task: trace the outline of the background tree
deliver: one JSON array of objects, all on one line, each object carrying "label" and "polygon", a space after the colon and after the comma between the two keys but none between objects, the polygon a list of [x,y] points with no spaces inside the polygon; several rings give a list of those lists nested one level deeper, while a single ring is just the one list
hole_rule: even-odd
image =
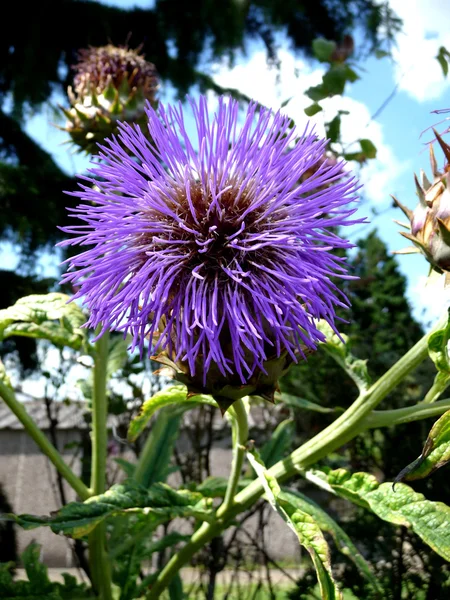
[{"label": "background tree", "polygon": [[[281,3],[274,0],[262,0],[246,2],[224,1],[218,11],[216,1],[198,0],[184,4],[171,0],[158,0],[145,9],[123,10],[84,0],[45,0],[39,4],[27,3],[25,20],[21,3],[11,3],[8,24],[0,41],[0,203],[3,218],[0,227],[0,241],[6,239],[20,244],[22,255],[28,257],[41,248],[50,248],[61,234],[56,227],[66,221],[66,208],[71,199],[61,193],[75,184],[54,162],[51,157],[24,132],[23,126],[31,109],[38,110],[56,92],[64,93],[73,76],[72,66],[77,60],[77,53],[82,48],[110,43],[140,47],[149,61],[155,64],[163,82],[172,84],[181,96],[191,89],[223,91],[207,73],[212,61],[227,59],[231,65],[238,50],[248,50],[250,41],[260,39],[266,47],[268,60],[276,64],[279,34],[286,33],[294,51],[311,57],[311,42],[318,37],[339,41],[356,29],[361,30],[365,45],[357,50],[359,54],[374,51],[389,44],[400,24],[386,3],[380,4],[372,0],[319,0],[315,3],[293,0]],[[20,265],[24,271],[33,264],[24,262]]]}]

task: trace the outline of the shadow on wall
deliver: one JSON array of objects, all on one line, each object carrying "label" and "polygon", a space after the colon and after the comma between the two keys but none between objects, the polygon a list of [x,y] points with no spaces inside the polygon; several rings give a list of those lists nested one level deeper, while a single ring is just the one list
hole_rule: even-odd
[{"label": "shadow on wall", "polygon": [[[0,563],[5,563],[10,561],[17,562],[17,551],[16,538],[14,528],[14,523],[0,520]],[[5,513],[10,513],[12,510],[0,483],[0,516]]]}]

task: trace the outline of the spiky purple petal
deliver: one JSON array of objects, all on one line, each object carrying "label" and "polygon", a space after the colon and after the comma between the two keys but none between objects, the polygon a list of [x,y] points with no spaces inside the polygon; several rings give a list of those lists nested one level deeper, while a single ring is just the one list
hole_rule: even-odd
[{"label": "spiky purple petal", "polygon": [[[346,306],[347,300],[330,278],[348,278],[344,261],[331,252],[352,245],[329,229],[352,224],[356,188],[355,180],[344,171],[344,162],[323,162],[326,141],[319,141],[309,128],[299,134],[286,116],[249,104],[243,127],[238,128],[238,102],[220,97],[216,114],[210,118],[205,97],[189,101],[195,119],[196,140],[188,135],[181,104],[157,111],[147,107],[148,127],[153,146],[138,127],[121,123],[119,139],[109,140],[99,153],[101,163],[93,167],[75,195],[83,201],[71,214],[83,223],[63,230],[76,237],[62,243],[90,247],[70,260],[70,266],[62,281],[79,287],[73,299],[82,297],[91,311],[87,325],[131,333],[134,344],[142,353],[146,337],[152,352],[167,349],[176,360],[186,361],[193,375],[201,359],[204,377],[213,362],[223,374],[238,374],[243,383],[258,369],[264,370],[264,360],[287,351],[295,361],[305,348],[314,349],[323,336],[316,327],[316,319],[324,319],[334,327],[336,306]],[[313,173],[301,183],[304,173]]]}]

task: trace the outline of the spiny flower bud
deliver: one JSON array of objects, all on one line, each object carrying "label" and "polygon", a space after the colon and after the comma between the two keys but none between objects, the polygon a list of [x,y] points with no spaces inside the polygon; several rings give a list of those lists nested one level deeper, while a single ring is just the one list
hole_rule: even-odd
[{"label": "spiny flower bud", "polygon": [[419,202],[414,211],[410,210],[393,197],[395,202],[409,219],[410,225],[399,224],[410,229],[410,233],[400,232],[403,236],[412,242],[415,246],[395,252],[399,254],[422,252],[426,257],[432,268],[439,273],[446,272],[446,284],[450,283],[450,150],[450,146],[445,143],[436,131],[434,131],[437,140],[445,155],[446,163],[443,171],[439,171],[432,143],[430,146],[430,160],[433,177],[431,182],[422,170],[420,182],[415,175],[416,188]]},{"label": "spiny flower bud", "polygon": [[62,109],[68,120],[65,128],[70,134],[73,143],[88,153],[93,154],[98,152],[97,144],[102,142],[112,134],[117,133],[117,120],[146,126],[145,105],[147,99],[154,107],[156,103],[155,96],[158,85],[156,69],[152,63],[147,62],[139,52],[125,47],[116,47],[110,44],[106,46],[81,50],[79,54],[80,61],[74,68],[76,72],[73,88],[69,86],[68,93],[71,106],[69,109]]}]

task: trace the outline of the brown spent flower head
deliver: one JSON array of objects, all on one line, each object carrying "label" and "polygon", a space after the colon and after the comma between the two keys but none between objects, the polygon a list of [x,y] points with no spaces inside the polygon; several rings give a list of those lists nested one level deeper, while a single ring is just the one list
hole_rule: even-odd
[{"label": "brown spent flower head", "polygon": [[444,153],[446,162],[443,170],[439,171],[433,147],[430,143],[430,158],[433,180],[429,180],[425,173],[421,170],[421,181],[415,176],[416,187],[419,203],[413,211],[402,204],[393,196],[394,200],[411,222],[407,225],[397,221],[403,227],[410,229],[409,233],[399,232],[415,245],[396,252],[396,254],[407,254],[420,252],[425,255],[433,270],[446,274],[446,285],[450,285],[450,146],[444,142],[438,133],[433,130],[437,140]]},{"label": "brown spent flower head", "polygon": [[143,55],[139,54],[139,49],[134,50],[110,44],[102,47],[84,49],[79,52],[80,62],[72,68],[76,71],[73,88],[69,85],[68,92],[71,108],[62,109],[68,120],[64,129],[69,132],[73,143],[83,151],[93,154],[98,151],[97,143],[102,143],[106,138],[117,132],[117,120],[143,125],[142,130],[146,132],[145,104],[147,100],[155,107],[158,84],[157,70],[153,64],[146,61]]}]

